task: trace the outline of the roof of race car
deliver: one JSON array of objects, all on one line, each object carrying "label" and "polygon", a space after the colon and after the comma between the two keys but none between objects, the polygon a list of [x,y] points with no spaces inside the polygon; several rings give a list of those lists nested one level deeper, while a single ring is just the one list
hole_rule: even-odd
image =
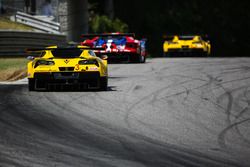
[{"label": "roof of race car", "polygon": [[135,34],[133,33],[105,33],[101,34],[84,34],[80,36],[84,38],[95,37],[119,37],[124,36],[131,37],[135,37]]},{"label": "roof of race car", "polygon": [[133,33],[110,33],[108,34],[88,34],[82,35],[83,38],[87,38],[82,42],[82,45],[85,45],[87,43],[94,43],[95,46],[102,46],[102,45],[107,43],[111,43],[111,42],[117,45],[125,45],[127,43],[133,43],[138,41],[135,38],[135,34]]},{"label": "roof of race car", "polygon": [[[42,53],[42,57],[46,56],[46,58],[51,58],[55,57],[62,58],[75,58],[80,57],[83,51],[85,50],[89,50],[88,54],[89,53],[92,57],[93,55],[93,50],[104,50],[104,48],[91,48],[84,46],[76,45],[78,46],[51,46],[43,48],[32,48],[26,49],[26,52],[31,52]],[[49,51],[53,54],[45,54],[45,51]]]},{"label": "roof of race car", "polygon": [[208,35],[204,34],[206,35],[194,34],[196,35],[163,35],[164,40],[172,40],[176,37],[179,39],[188,40],[198,36],[198,37],[202,37],[204,39],[208,39]]},{"label": "roof of race car", "polygon": [[58,46],[54,45],[56,46],[51,46],[43,48],[30,48],[26,49],[26,52],[35,52],[50,51],[56,51],[54,50],[59,51],[74,50],[105,50],[102,48],[92,48],[85,46],[80,45],[76,46]]}]

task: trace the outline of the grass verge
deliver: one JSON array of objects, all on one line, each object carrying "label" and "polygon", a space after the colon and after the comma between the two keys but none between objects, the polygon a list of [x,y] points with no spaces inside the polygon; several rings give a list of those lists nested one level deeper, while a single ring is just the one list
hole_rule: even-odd
[{"label": "grass verge", "polygon": [[29,31],[34,30],[32,28],[23,24],[10,21],[8,18],[4,17],[0,17],[0,29],[4,29],[11,30],[9,29],[14,30],[27,30]]},{"label": "grass verge", "polygon": [[26,65],[28,61],[27,59],[23,58],[0,58],[0,81],[13,81],[27,77],[26,76]]}]

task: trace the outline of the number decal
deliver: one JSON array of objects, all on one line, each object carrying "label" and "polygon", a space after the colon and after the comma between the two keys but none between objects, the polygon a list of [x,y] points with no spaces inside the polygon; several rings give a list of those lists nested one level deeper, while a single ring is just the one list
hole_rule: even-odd
[{"label": "number decal", "polygon": [[79,64],[76,64],[75,69],[75,70],[79,71],[77,70],[80,70]]}]

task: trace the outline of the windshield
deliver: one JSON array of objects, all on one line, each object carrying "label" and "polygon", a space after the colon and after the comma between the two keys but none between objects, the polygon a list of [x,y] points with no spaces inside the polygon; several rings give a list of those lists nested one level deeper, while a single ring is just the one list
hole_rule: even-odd
[{"label": "windshield", "polygon": [[179,36],[179,38],[178,36],[179,40],[193,40],[194,36]]},{"label": "windshield", "polygon": [[125,45],[127,40],[126,41],[126,37],[124,36],[113,36],[115,37],[111,36],[107,36],[109,37],[100,37],[96,42],[95,46],[98,47],[103,45],[104,44],[105,44],[109,42],[111,42],[117,45]]},{"label": "windshield", "polygon": [[82,52],[82,50],[78,49],[71,49],[63,50],[57,49],[52,51],[51,51],[54,57],[63,58],[76,58],[80,56]]}]

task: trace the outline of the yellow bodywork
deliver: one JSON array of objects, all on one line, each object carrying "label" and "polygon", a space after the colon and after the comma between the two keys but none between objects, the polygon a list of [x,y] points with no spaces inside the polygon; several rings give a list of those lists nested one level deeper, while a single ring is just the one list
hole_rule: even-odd
[{"label": "yellow bodywork", "polygon": [[[35,58],[27,64],[27,74],[29,82],[29,90],[42,90],[57,86],[68,85],[74,88],[78,87],[91,88],[99,88],[105,90],[107,89],[108,68],[107,67],[107,58],[103,59],[96,57],[94,52],[83,46],[79,46],[73,50],[67,55],[67,53],[70,49],[61,50],[56,46],[52,46],[37,52],[41,52],[41,57]],[[73,56],[70,53],[72,53],[76,50],[77,54]],[[65,56],[60,56],[60,54],[63,55]]]},{"label": "yellow bodywork", "polygon": [[172,55],[210,55],[211,53],[211,45],[209,41],[207,41],[203,40],[201,36],[197,35],[191,36],[179,36],[175,35],[177,36],[173,36],[169,39],[164,41],[163,46],[163,51],[165,56]]}]

